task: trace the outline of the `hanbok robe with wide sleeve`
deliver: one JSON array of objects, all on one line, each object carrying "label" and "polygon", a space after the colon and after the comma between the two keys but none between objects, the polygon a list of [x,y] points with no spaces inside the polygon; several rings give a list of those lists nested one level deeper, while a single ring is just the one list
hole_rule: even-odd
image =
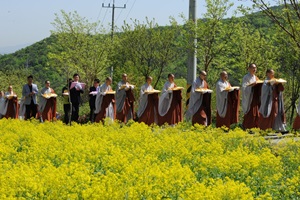
[{"label": "hanbok robe with wide sleeve", "polygon": [[47,99],[48,98],[43,97],[43,95],[55,94],[55,91],[51,88],[46,88],[46,87],[42,89],[41,92],[39,104],[39,110],[40,116],[44,122],[45,120],[49,121],[52,121],[56,119],[57,104],[56,97],[52,97]]},{"label": "hanbok robe with wide sleeve", "polygon": [[186,119],[188,120],[192,120],[192,124],[200,124],[206,126],[210,125],[211,123],[211,94],[209,93],[203,93],[197,92],[194,90],[203,88],[204,89],[208,89],[209,87],[206,81],[201,79],[199,78],[201,77],[197,77],[195,81],[194,81],[191,89],[191,93],[188,110],[187,109],[186,115]]},{"label": "hanbok robe with wide sleeve", "polygon": [[159,112],[159,125],[162,125],[166,123],[170,125],[174,125],[182,121],[183,116],[182,115],[182,94],[181,90],[171,90],[171,88],[175,88],[177,84],[173,83],[170,83],[168,80],[164,85],[163,90],[162,88],[162,93],[159,99],[158,114]]},{"label": "hanbok robe with wide sleeve", "polygon": [[116,113],[115,112],[115,95],[113,94],[108,94],[106,93],[112,90],[111,86],[104,83],[104,84],[100,86],[100,88],[96,97],[95,108],[95,112],[96,116],[95,118],[95,122],[99,123],[101,121],[103,122],[106,117],[108,117],[112,120],[116,119],[115,118]]},{"label": "hanbok robe with wide sleeve", "polygon": [[261,94],[261,103],[259,111],[260,113],[260,117],[258,125],[260,129],[264,130],[268,129],[272,129],[276,131],[285,132],[286,130],[285,115],[283,101],[283,96],[282,91],[283,93],[284,88],[282,84],[270,84],[268,79],[266,79],[262,87]]},{"label": "hanbok robe with wide sleeve", "polygon": [[143,122],[148,125],[157,124],[158,122],[158,102],[159,100],[158,93],[148,94],[147,95],[146,91],[152,91],[153,89],[153,87],[147,83],[146,83],[141,87],[140,94],[140,98],[138,112],[137,111],[138,120],[140,123]]},{"label": "hanbok robe with wide sleeve", "polygon": [[[134,86],[129,84],[128,82],[120,81],[117,86],[116,93],[116,119],[120,121],[125,123],[130,120],[135,118],[134,115],[135,115],[134,110],[134,104],[135,98],[133,92]],[[125,85],[126,85],[126,89],[121,87]]]},{"label": "hanbok robe with wide sleeve", "polygon": [[258,84],[252,85],[251,84],[255,83],[258,79],[255,75],[251,75],[250,72],[243,77],[242,86],[242,108],[244,115],[243,127],[246,129],[257,128],[258,126],[258,122],[260,115],[258,109],[259,111],[260,104],[261,88],[262,84]]},{"label": "hanbok robe with wide sleeve", "polygon": [[217,110],[216,127],[220,127],[225,126],[229,128],[230,128],[230,125],[238,122],[239,108],[240,101],[239,98],[239,90],[234,89],[230,90],[225,90],[226,88],[231,87],[230,83],[228,81],[224,81],[220,79],[216,84]]}]

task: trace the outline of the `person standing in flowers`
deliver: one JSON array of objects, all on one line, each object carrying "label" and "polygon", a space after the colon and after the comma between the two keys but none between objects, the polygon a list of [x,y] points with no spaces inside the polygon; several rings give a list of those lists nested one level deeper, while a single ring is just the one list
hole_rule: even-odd
[{"label": "person standing in flowers", "polygon": [[95,106],[96,96],[100,88],[99,86],[100,80],[98,79],[94,79],[94,82],[92,87],[90,87],[89,94],[89,99],[90,115],[90,121],[93,123],[95,120],[95,116],[94,111],[95,113]]},{"label": "person standing in flowers", "polygon": [[107,93],[112,91],[112,86],[111,88],[112,81],[111,77],[107,77],[104,84],[101,85],[98,93],[97,93],[95,105],[95,114],[96,114],[95,118],[95,122],[99,123],[99,122],[104,120],[107,116],[108,117],[113,120],[115,119],[115,95],[111,93],[112,94],[107,94]]},{"label": "person standing in flowers", "polygon": [[181,90],[173,90],[177,87],[174,81],[175,77],[174,74],[168,74],[168,80],[164,85],[163,90],[162,88],[162,93],[159,99],[159,104],[158,108],[159,116],[159,125],[162,125],[166,123],[170,125],[174,125],[182,121],[182,97]]},{"label": "person standing in flowers", "polygon": [[230,83],[226,80],[228,80],[228,75],[226,71],[224,71],[220,73],[220,78],[216,85],[216,96],[217,110],[216,123],[216,127],[220,127],[225,126],[229,128],[230,128],[230,125],[238,122],[239,104],[239,90],[237,89],[232,88]]},{"label": "person standing in flowers", "polygon": [[41,91],[40,99],[39,103],[39,107],[40,117],[42,117],[42,120],[52,121],[56,119],[56,113],[57,107],[56,96],[54,91],[50,86],[50,81],[46,80],[48,81],[45,81],[45,86]]},{"label": "person standing in flowers", "polygon": [[68,84],[66,84],[66,86],[62,88],[63,103],[64,117],[64,123],[67,124],[69,123],[69,118],[71,107],[70,105],[69,90],[68,88],[70,88],[71,84],[73,81],[70,77],[68,80]]},{"label": "person standing in flowers", "polygon": [[135,100],[133,92],[134,86],[130,84],[129,85],[127,74],[123,74],[122,76],[122,80],[118,83],[116,91],[116,119],[120,121],[120,122],[127,123],[129,120],[134,119],[134,102]]},{"label": "person standing in flowers", "polygon": [[4,115],[5,118],[9,118],[16,119],[18,118],[19,112],[18,99],[16,94],[13,90],[13,87],[11,85],[8,87],[8,91],[5,94],[6,103],[5,107],[5,111],[6,111]]},{"label": "person standing in flowers", "polygon": [[242,86],[242,107],[244,115],[243,128],[246,129],[257,128],[258,126],[258,121],[260,116],[259,112],[261,91],[261,85],[263,85],[258,82],[259,81],[258,77],[255,74],[257,70],[257,68],[255,64],[250,64],[248,68],[248,74],[247,74],[243,77]]},{"label": "person standing in flowers", "polygon": [[293,124],[293,129],[296,130],[300,130],[300,97],[299,100],[298,104],[296,117]]},{"label": "person standing in flowers", "polygon": [[158,122],[158,102],[159,98],[158,97],[158,93],[146,93],[154,90],[154,89],[151,84],[152,84],[152,80],[153,80],[151,76],[148,76],[146,79],[146,83],[141,87],[140,94],[140,99],[139,106],[137,114],[138,118],[138,122],[142,122],[148,125],[157,124]]},{"label": "person standing in flowers", "polygon": [[263,130],[270,129],[271,129],[282,132],[286,132],[285,114],[284,110],[283,99],[283,94],[284,88],[282,83],[277,83],[275,78],[274,80],[275,71],[271,69],[269,69],[265,72],[267,77],[263,84],[261,91],[261,103],[259,111],[260,115],[259,123],[258,124],[259,128]]},{"label": "person standing in flowers", "polygon": [[0,119],[2,119],[5,114],[2,113],[4,113],[5,105],[6,107],[5,103],[4,92],[2,91],[0,91]]},{"label": "person standing in flowers", "polygon": [[210,125],[211,123],[211,94],[209,93],[204,93],[196,92],[196,89],[208,89],[209,87],[205,79],[206,79],[207,74],[206,72],[202,70],[199,75],[193,83],[192,86],[191,91],[191,95],[188,109],[186,113],[186,119],[188,120],[192,120],[192,124],[200,124],[206,126]]},{"label": "person standing in flowers", "polygon": [[[77,122],[78,122],[79,114],[79,108],[81,101],[81,94],[85,92],[84,91],[83,84],[79,82],[80,77],[79,74],[75,73],[73,76],[73,81],[70,87],[70,95],[72,106],[72,111],[71,120]],[[71,86],[74,84],[74,87]]]},{"label": "person standing in flowers", "polygon": [[22,95],[24,98],[24,104],[26,108],[26,118],[27,120],[33,117],[34,118],[36,118],[37,110],[37,100],[38,88],[36,84],[33,84],[33,76],[31,75],[27,77],[27,79],[28,83],[23,86]]}]

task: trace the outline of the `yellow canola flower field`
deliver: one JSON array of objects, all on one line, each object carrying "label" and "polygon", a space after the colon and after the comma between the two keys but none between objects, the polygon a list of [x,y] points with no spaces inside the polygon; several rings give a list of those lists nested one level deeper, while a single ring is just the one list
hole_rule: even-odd
[{"label": "yellow canola flower field", "polygon": [[273,146],[262,137],[250,135],[239,129],[225,133],[222,129],[206,128],[199,126],[193,127],[185,123],[180,124],[175,127],[149,127],[143,124],[131,122],[127,125],[122,125],[115,123],[107,125],[98,124],[66,126],[59,122],[53,123],[43,123],[2,119],[0,123],[0,199],[248,199],[297,199],[300,195],[300,162],[299,143],[292,141],[285,145]]}]

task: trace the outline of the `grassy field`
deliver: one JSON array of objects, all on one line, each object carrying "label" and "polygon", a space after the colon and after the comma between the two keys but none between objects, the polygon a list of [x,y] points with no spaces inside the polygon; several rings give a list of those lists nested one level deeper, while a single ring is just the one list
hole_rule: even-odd
[{"label": "grassy field", "polygon": [[121,125],[116,123],[103,125],[82,125],[66,126],[59,122],[55,123],[41,123],[2,119],[0,125],[0,199],[149,199],[297,199],[300,195],[300,143],[292,140],[281,145],[272,145],[258,134],[250,135],[238,128],[232,131],[226,132],[222,129],[206,128],[200,126],[192,127],[188,123],[183,123],[175,127],[149,127],[145,125],[132,122],[127,125]]}]

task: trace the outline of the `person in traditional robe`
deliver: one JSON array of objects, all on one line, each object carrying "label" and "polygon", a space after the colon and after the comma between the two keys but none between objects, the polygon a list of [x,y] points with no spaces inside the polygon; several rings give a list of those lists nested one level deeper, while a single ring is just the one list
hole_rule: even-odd
[{"label": "person in traditional robe", "polygon": [[39,106],[39,110],[41,119],[43,121],[47,120],[48,121],[52,121],[56,119],[56,115],[57,105],[56,98],[55,96],[48,98],[45,97],[48,95],[55,94],[55,92],[50,86],[50,81],[46,80],[48,81],[45,81],[45,86],[41,91]]},{"label": "person in traditional robe", "polygon": [[[239,95],[239,90],[237,89],[231,88],[231,84],[227,81],[228,77],[228,75],[226,71],[224,71],[220,73],[220,78],[216,85],[216,94],[217,112],[216,123],[216,127],[220,127],[225,126],[229,128],[230,128],[230,125],[238,122],[239,108],[239,104],[240,100]],[[229,90],[227,89],[230,88]]]},{"label": "person in traditional robe", "polygon": [[141,88],[140,93],[140,97],[139,106],[137,114],[138,118],[138,122],[142,122],[148,125],[157,124],[158,122],[158,102],[159,98],[158,97],[158,93],[155,93],[149,94],[145,92],[149,91],[153,91],[154,89],[151,84],[152,84],[152,80],[153,80],[151,76],[148,76],[146,80],[146,82]]},{"label": "person in traditional robe", "polygon": [[37,112],[37,100],[38,88],[36,84],[33,84],[33,76],[31,75],[27,77],[27,79],[28,83],[23,86],[22,95],[25,99],[24,98],[24,103],[26,107],[26,119],[36,118]]},{"label": "person in traditional robe", "polygon": [[209,93],[203,93],[197,92],[194,90],[199,89],[208,89],[209,87],[205,79],[206,79],[207,73],[204,71],[200,71],[199,75],[193,83],[192,86],[191,90],[191,94],[188,108],[186,112],[186,119],[188,120],[192,120],[192,124],[198,124],[202,125],[207,126],[211,124],[211,94]]},{"label": "person in traditional robe", "polygon": [[134,102],[135,100],[133,92],[134,86],[130,84],[129,85],[127,74],[123,74],[122,77],[122,81],[119,82],[117,86],[116,93],[116,119],[120,121],[121,122],[126,123],[130,120],[135,118],[134,115]]},{"label": "person in traditional robe", "polygon": [[298,104],[296,117],[293,124],[293,129],[296,130],[300,130],[300,97],[299,99],[299,103]]},{"label": "person in traditional robe", "polygon": [[5,118],[9,118],[16,119],[18,118],[19,112],[18,99],[16,94],[13,90],[13,87],[11,85],[8,87],[8,91],[5,93],[6,105],[5,112],[6,110],[5,117]]},{"label": "person in traditional robe", "polygon": [[283,94],[284,88],[282,83],[277,83],[275,79],[274,78],[275,73],[273,69],[269,69],[265,72],[267,77],[262,86],[261,93],[261,104],[259,110],[260,116],[258,125],[260,129],[264,130],[268,129],[272,129],[276,131],[282,132],[286,132],[287,130],[286,128],[285,117],[283,99]]},{"label": "person in traditional robe", "polygon": [[182,95],[181,90],[172,90],[177,87],[174,81],[175,76],[173,75],[175,74],[169,74],[168,76],[168,80],[164,85],[163,90],[162,88],[162,93],[159,99],[158,114],[159,112],[159,125],[162,125],[166,123],[170,125],[174,125],[182,121]]},{"label": "person in traditional robe", "polygon": [[90,121],[93,123],[95,120],[95,113],[94,115],[95,109],[95,104],[96,96],[100,88],[99,85],[100,81],[99,79],[95,79],[92,87],[90,87],[89,94],[89,99],[90,115]]},{"label": "person in traditional robe", "polygon": [[4,92],[2,91],[0,91],[0,119],[2,119],[5,114],[4,111],[5,113],[6,101],[5,103]]},{"label": "person in traditional robe", "polygon": [[69,77],[68,84],[66,84],[66,86],[62,88],[63,105],[64,115],[64,123],[67,124],[70,122],[70,117],[69,119],[71,109],[70,100],[69,89],[71,85],[71,83],[74,81],[70,78]]},{"label": "person in traditional robe", "polygon": [[255,64],[250,64],[248,68],[248,74],[247,74],[243,77],[242,86],[242,108],[244,115],[244,119],[242,125],[244,129],[258,128],[258,122],[260,115],[258,110],[259,110],[260,105],[261,87],[263,85],[256,82],[260,79],[255,75],[257,68]]},{"label": "person in traditional robe", "polygon": [[112,89],[111,85],[112,81],[111,77],[107,77],[105,83],[101,85],[98,93],[96,97],[95,108],[96,106],[95,112],[96,116],[95,117],[95,122],[100,123],[98,122],[102,121],[107,117],[108,117],[112,120],[116,119],[115,118],[115,99],[114,94],[107,94],[107,92],[112,91]]},{"label": "person in traditional robe", "polygon": [[79,108],[81,101],[81,94],[85,93],[80,82],[79,81],[80,77],[79,74],[75,73],[73,76],[73,83],[76,83],[75,87],[71,88],[70,89],[70,94],[72,106],[72,110],[71,119],[73,121],[78,122],[79,114]]}]

